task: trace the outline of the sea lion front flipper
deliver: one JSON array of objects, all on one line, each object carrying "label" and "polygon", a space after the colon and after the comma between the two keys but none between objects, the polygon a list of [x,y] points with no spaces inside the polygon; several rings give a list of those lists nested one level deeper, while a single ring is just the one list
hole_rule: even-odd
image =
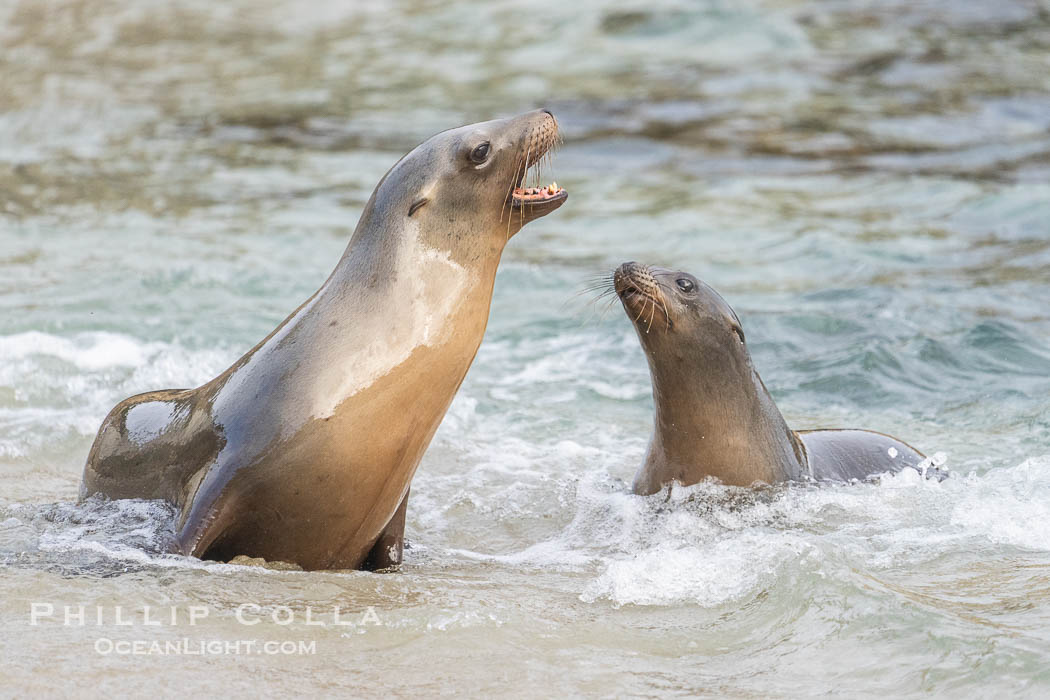
[{"label": "sea lion front flipper", "polygon": [[409,492],[407,492],[388,524],[381,533],[362,566],[364,570],[375,571],[399,566],[402,562],[403,556],[406,515]]}]

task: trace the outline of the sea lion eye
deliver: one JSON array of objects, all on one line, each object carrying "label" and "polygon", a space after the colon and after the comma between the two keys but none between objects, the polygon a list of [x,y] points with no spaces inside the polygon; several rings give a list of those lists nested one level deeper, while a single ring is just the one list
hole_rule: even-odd
[{"label": "sea lion eye", "polygon": [[484,142],[473,149],[470,154],[470,159],[477,164],[483,163],[488,157],[490,150],[490,142]]},{"label": "sea lion eye", "polygon": [[692,292],[695,288],[694,283],[690,280],[686,278],[680,278],[675,281],[680,290],[687,293]]},{"label": "sea lion eye", "polygon": [[745,344],[745,336],[743,331],[741,327],[735,324],[732,328],[733,332],[737,335],[741,344]]}]

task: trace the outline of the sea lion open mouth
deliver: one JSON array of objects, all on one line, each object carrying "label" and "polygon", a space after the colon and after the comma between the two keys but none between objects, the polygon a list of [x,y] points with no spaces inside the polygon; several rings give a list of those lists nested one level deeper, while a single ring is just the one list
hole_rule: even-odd
[{"label": "sea lion open mouth", "polygon": [[549,111],[545,110],[546,118],[529,133],[524,144],[515,179],[507,200],[512,212],[519,212],[526,215],[531,219],[538,218],[558,208],[567,198],[568,192],[553,181],[547,185],[523,186],[529,169],[550,161],[551,152],[560,139],[557,121]]},{"label": "sea lion open mouth", "polygon": [[569,195],[563,187],[559,187],[555,181],[545,187],[534,187],[524,188],[517,185],[513,190],[511,196],[512,207],[519,208],[527,204],[531,206],[542,206],[556,203],[560,205]]}]

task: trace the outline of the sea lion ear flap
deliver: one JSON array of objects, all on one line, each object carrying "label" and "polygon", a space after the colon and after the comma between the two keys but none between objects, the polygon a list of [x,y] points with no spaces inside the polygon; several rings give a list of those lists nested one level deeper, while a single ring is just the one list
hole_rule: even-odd
[{"label": "sea lion ear flap", "polygon": [[416,200],[410,207],[408,212],[408,216],[410,217],[430,201],[428,197],[423,197]]}]

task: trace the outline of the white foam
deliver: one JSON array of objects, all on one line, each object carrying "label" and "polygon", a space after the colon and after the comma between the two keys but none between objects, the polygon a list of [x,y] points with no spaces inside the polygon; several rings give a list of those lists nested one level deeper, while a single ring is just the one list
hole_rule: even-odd
[{"label": "white foam", "polygon": [[650,387],[639,383],[632,383],[628,382],[615,385],[602,381],[592,381],[585,384],[597,394],[604,397],[621,400],[635,400],[643,398],[651,393]]},{"label": "white foam", "polygon": [[[925,479],[913,468],[868,484],[811,486],[796,485],[758,492],[706,483],[642,498],[625,493],[622,484],[596,468],[566,485],[571,493],[563,501],[572,518],[553,534],[522,549],[499,552],[449,549],[448,554],[515,567],[531,567],[584,574],[580,600],[595,604],[663,606],[689,604],[711,607],[751,598],[786,576],[853,577],[855,571],[915,566],[956,551],[1003,545],[1050,552],[1050,456],[1029,459],[1016,467],[992,470],[982,476]],[[549,454],[562,453],[565,466],[577,448],[567,444]],[[602,455],[589,453],[592,463]]]},{"label": "white foam", "polygon": [[688,602],[707,607],[713,607],[754,595],[777,578],[782,568],[800,558],[817,555],[817,549],[800,538],[785,533],[765,534],[755,532],[710,542],[703,546],[679,546],[673,542],[662,543],[635,555],[608,563],[600,575],[587,586],[579,598],[587,603],[606,598],[617,607],[627,604],[646,605],[670,605]]},{"label": "white foam", "polygon": [[166,553],[174,520],[174,509],[164,502],[132,499],[110,501],[95,498],[79,504],[63,503],[34,507],[8,508],[20,517],[6,520],[5,525],[13,521],[25,529],[40,533],[34,545],[38,551],[47,553],[52,561],[70,561],[89,568],[92,561],[111,562],[123,567],[128,565],[180,569],[206,569],[218,572],[235,571],[242,575],[249,571],[271,573],[268,569],[200,560],[195,558]]},{"label": "white foam", "polygon": [[101,331],[80,333],[71,337],[58,336],[37,331],[30,331],[7,336],[0,336],[0,356],[10,359],[20,359],[37,356],[47,356],[60,359],[84,370],[95,370],[118,366],[138,367],[144,364],[151,350],[151,344],[145,344],[128,336]]},{"label": "white foam", "polygon": [[969,487],[962,492],[950,515],[950,524],[962,528],[965,533],[984,538],[994,543],[1040,551],[1050,551],[1050,455],[1029,459],[1014,468],[993,470],[982,477],[970,477],[966,480]]},{"label": "white foam", "polygon": [[237,356],[234,351],[216,348],[193,350],[174,343],[146,341],[126,335],[106,332],[85,332],[67,336],[31,331],[0,337],[0,397],[7,387],[14,403],[0,406],[0,455],[10,457],[26,456],[68,434],[92,436],[106,414],[118,401],[128,396],[150,390],[196,386],[219,373]]}]

